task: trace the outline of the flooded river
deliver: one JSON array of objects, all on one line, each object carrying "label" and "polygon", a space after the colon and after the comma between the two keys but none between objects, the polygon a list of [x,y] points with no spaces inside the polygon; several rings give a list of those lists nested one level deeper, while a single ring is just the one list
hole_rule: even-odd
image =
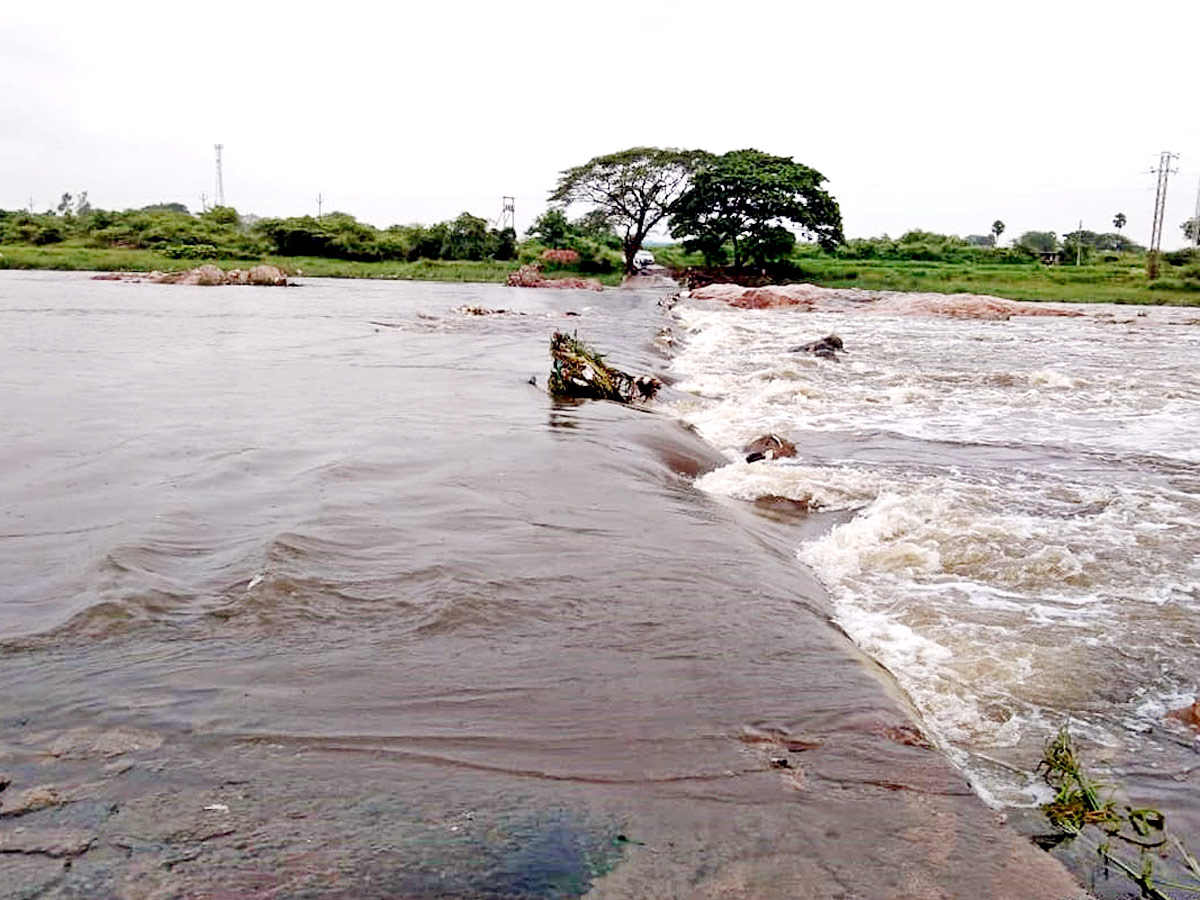
[{"label": "flooded river", "polygon": [[[492,286],[308,280],[297,289],[205,288],[95,282],[82,275],[0,272],[0,785],[0,897],[1072,897],[1080,893],[1057,863],[1004,826],[995,808],[1037,802],[1032,770],[1045,737],[1066,720],[1133,793],[1164,808],[1181,834],[1198,834],[1192,735],[1163,718],[1199,686],[1196,550],[1200,533],[1200,329],[1182,311],[1091,309],[1087,318],[994,322],[780,310],[740,311],[696,301],[665,310],[661,291],[528,291]],[[624,369],[664,375],[674,385],[648,408],[552,402],[544,390],[553,330],[576,330]],[[767,429],[796,441],[798,458],[746,465],[735,450]],[[848,348],[840,365],[787,351],[832,330]],[[654,338],[666,326],[680,339],[673,353]]]},{"label": "flooded river", "polygon": [[[1063,722],[1119,755],[1133,754],[1175,772],[1195,757],[1188,731],[1164,726],[1164,712],[1193,702],[1200,684],[1200,322],[1196,310],[1085,307],[1085,317],[995,321],[826,311],[681,309],[689,337],[674,369],[683,379],[677,386],[711,399],[680,402],[681,414],[715,445],[732,450],[767,430],[796,440],[799,456],[769,466],[734,463],[701,479],[700,488],[736,498],[787,497],[846,518],[825,534],[797,542],[797,556],[831,590],[834,618],[859,645],[893,672],[944,746],[973,773],[984,795],[1003,803],[1032,802],[1040,791],[987,764],[993,752],[1021,766]],[[788,350],[833,331],[849,348],[838,364]]]}]

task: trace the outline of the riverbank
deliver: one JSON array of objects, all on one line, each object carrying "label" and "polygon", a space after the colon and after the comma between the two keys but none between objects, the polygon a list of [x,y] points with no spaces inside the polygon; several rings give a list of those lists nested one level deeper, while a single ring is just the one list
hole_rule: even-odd
[{"label": "riverbank", "polygon": [[[1163,266],[1162,277],[1154,281],[1147,280],[1144,261],[1129,257],[1113,262],[1077,266],[1008,262],[847,259],[810,253],[792,258],[785,278],[775,280],[812,283],[823,287],[937,293],[976,293],[1014,300],[1057,302],[1192,306],[1200,305],[1200,283],[1194,267]],[[730,281],[735,279],[702,270],[702,258],[675,246],[654,248],[656,259],[683,279],[689,269],[701,268],[702,281]]]},{"label": "riverbank", "polygon": [[[807,256],[792,279],[825,287],[951,293],[976,293],[1016,300],[1190,306],[1200,305],[1200,290],[1168,268],[1160,280],[1149,282],[1140,266],[1109,264],[1081,266],[1062,266],[894,261],[851,261]],[[456,261],[436,260],[364,262],[316,257],[269,257],[253,260],[229,258],[202,260],[174,259],[153,251],[53,246],[0,245],[0,269],[83,271],[182,271],[208,261],[226,270],[264,263],[277,266],[290,275],[319,277],[450,282],[503,283],[519,266],[518,261]],[[700,262],[669,248],[654,248],[660,262],[676,270]],[[619,272],[592,276],[608,287],[620,284],[623,276]],[[578,274],[564,271],[563,276]]]},{"label": "riverbank", "polygon": [[833,259],[806,259],[801,264],[803,279],[827,287],[858,287],[864,289],[986,294],[1014,300],[1193,306],[1200,305],[1200,289],[1167,272],[1157,281],[1148,281],[1143,267],[1108,264],[1076,266],[1048,266],[1040,263],[982,265],[971,263],[946,263],[911,261],[845,261]]},{"label": "riverbank", "polygon": [[[518,261],[470,260],[435,260],[366,262],[316,257],[291,257],[271,256],[253,259],[219,258],[210,260],[176,259],[157,252],[145,250],[70,247],[33,247],[21,245],[0,245],[0,269],[67,271],[173,272],[191,269],[202,263],[211,263],[225,270],[244,269],[260,264],[274,265],[291,276],[451,282],[504,283],[509,275],[520,267]],[[620,273],[592,276],[609,286],[621,283]],[[562,272],[566,276],[576,273]]]}]

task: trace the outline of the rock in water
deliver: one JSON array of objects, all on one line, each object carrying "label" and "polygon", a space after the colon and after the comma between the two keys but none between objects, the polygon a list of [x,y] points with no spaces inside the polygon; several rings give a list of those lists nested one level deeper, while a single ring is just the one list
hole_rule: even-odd
[{"label": "rock in water", "polygon": [[130,273],[116,272],[93,276],[93,280],[113,280],[134,283],[197,285],[208,286],[248,284],[274,286],[288,286],[287,276],[280,268],[270,265],[258,265],[246,272],[239,269],[232,270],[227,273],[214,264],[206,264],[197,268],[180,272],[168,272]]},{"label": "rock in water", "polygon": [[522,265],[516,272],[508,274],[507,285],[517,287],[544,288],[580,289],[600,291],[603,287],[598,280],[575,277],[551,278],[544,277],[540,266],[536,264]]},{"label": "rock in water", "polygon": [[559,397],[612,400],[623,403],[652,398],[661,385],[657,380],[648,376],[633,376],[605,364],[602,356],[573,336],[555,332],[551,341],[552,367],[548,384],[551,395]]},{"label": "rock in water", "polygon": [[0,810],[0,818],[18,817],[44,809],[51,808],[63,805],[66,801],[57,790],[49,786],[39,786],[11,795]]},{"label": "rock in water", "polygon": [[1167,715],[1181,722],[1186,725],[1196,729],[1200,729],[1200,698],[1191,705],[1169,711]]},{"label": "rock in water", "polygon": [[789,352],[809,353],[821,358],[837,360],[836,353],[844,351],[844,344],[841,338],[834,334],[793,348]]},{"label": "rock in water", "polygon": [[796,455],[795,445],[783,438],[773,433],[757,438],[743,448],[748,463],[779,458],[792,457]]},{"label": "rock in water", "polygon": [[216,286],[226,284],[225,274],[218,266],[211,264],[206,264],[182,274],[174,283],[184,285]]},{"label": "rock in water", "polygon": [[278,286],[287,286],[287,279],[285,273],[277,267],[270,265],[258,265],[251,268],[247,274],[246,279],[249,284],[255,285]]}]

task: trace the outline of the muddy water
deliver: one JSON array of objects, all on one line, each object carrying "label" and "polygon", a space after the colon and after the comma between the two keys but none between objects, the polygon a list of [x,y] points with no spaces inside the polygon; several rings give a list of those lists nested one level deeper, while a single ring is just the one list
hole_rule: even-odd
[{"label": "muddy water", "polygon": [[[93,282],[76,275],[0,273],[0,785],[0,896],[7,897],[646,897],[1070,897],[1077,891],[1058,864],[1000,825],[943,755],[926,745],[896,680],[862,653],[831,620],[850,601],[818,565],[832,596],[796,557],[799,536],[831,541],[854,504],[808,515],[733,501],[713,492],[729,460],[677,422],[682,392],[652,410],[552,402],[543,391],[551,331],[571,327],[631,371],[661,371],[670,365],[651,338],[668,320],[653,291],[578,293],[477,286],[311,281],[296,289],[198,288]],[[465,315],[466,305],[509,309],[506,315]],[[896,458],[910,445],[895,438],[881,452]]]},{"label": "muddy water", "polygon": [[[734,459],[737,446],[765,431],[778,431],[799,445],[797,458],[752,465],[735,462],[700,479],[701,489],[742,500],[780,496],[844,518],[826,533],[795,536],[797,564],[814,573],[831,594],[834,619],[865,652],[886,666],[918,707],[931,735],[993,804],[1032,805],[1045,795],[1045,785],[1030,776],[1046,739],[1066,724],[1103,771],[1144,803],[1162,805],[1182,835],[1200,840],[1196,787],[1197,735],[1164,714],[1194,702],[1200,687],[1200,318],[1195,310],[1087,306],[1082,317],[997,321],[876,313],[867,305],[809,312],[787,309],[743,311],[692,301],[678,307],[685,340],[672,370],[690,395],[674,404],[678,414]],[[791,349],[835,331],[848,349],[838,362],[817,359]]]}]

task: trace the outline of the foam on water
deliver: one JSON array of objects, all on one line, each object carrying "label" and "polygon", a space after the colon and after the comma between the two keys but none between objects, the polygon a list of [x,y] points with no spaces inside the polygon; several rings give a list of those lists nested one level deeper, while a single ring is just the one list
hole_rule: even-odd
[{"label": "foam on water", "polygon": [[[1041,796],[1035,785],[987,762],[998,754],[1030,768],[1044,739],[1066,720],[1101,744],[1121,745],[1194,692],[1200,676],[1194,648],[1200,644],[1200,494],[1195,489],[1195,460],[1200,460],[1200,382],[1194,368],[1200,329],[1174,326],[1168,313],[1118,329],[1092,311],[1087,318],[1003,322],[933,321],[787,310],[738,311],[683,307],[678,312],[690,335],[674,365],[679,387],[705,399],[677,403],[676,413],[733,457],[742,444],[765,432],[777,432],[797,443],[799,458],[752,464],[733,462],[697,481],[702,490],[736,498],[787,497],[815,509],[854,510],[854,517],[796,550],[831,592],[834,618],[859,646],[890,670],[918,707],[939,743],[963,766],[985,799],[1028,804]],[[805,434],[871,436],[865,443],[890,446],[885,462],[806,453]],[[789,348],[830,332],[839,333],[848,348],[841,364],[795,354]]]},{"label": "foam on water", "polygon": [[[737,311],[681,307],[678,314],[689,335],[686,349],[674,365],[683,389],[704,396],[740,395],[738,405],[727,403],[691,419],[718,444],[731,447],[774,425],[830,430],[875,428],[913,437],[942,440],[1067,445],[1091,449],[1153,454],[1200,462],[1200,390],[1193,361],[1200,356],[1200,329],[1159,310],[1132,325],[1114,325],[1095,315],[1074,319],[991,321],[940,320],[783,310]],[[840,366],[788,350],[830,331],[839,333],[848,348]]]}]

